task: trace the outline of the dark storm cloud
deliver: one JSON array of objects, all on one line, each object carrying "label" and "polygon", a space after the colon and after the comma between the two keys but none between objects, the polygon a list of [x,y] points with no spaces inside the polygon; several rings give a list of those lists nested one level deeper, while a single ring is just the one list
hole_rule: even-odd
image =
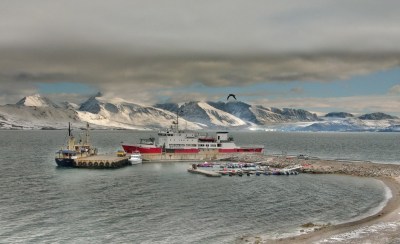
[{"label": "dark storm cloud", "polygon": [[0,82],[8,84],[16,90],[20,86],[13,81],[26,82],[78,82],[88,84],[110,95],[133,98],[143,101],[151,101],[155,90],[171,89],[199,83],[208,87],[241,86],[264,82],[275,81],[289,82],[295,80],[321,82],[348,78],[355,75],[366,74],[399,66],[400,62],[400,16],[398,12],[400,2],[391,0],[377,1],[368,0],[360,1],[321,1],[313,0],[297,2],[291,1],[189,1],[185,0],[159,1],[56,1],[44,0],[40,1],[3,1],[0,5]]}]

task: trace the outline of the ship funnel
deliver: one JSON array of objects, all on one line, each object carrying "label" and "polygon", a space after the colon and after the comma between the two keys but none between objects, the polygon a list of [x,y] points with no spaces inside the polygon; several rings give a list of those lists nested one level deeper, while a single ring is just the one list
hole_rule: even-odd
[{"label": "ship funnel", "polygon": [[229,137],[228,139],[228,132],[219,132],[215,133],[217,134],[217,142],[226,141],[228,141]]}]

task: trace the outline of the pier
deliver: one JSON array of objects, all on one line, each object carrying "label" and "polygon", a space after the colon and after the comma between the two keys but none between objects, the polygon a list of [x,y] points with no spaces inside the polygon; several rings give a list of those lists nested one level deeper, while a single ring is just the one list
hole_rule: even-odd
[{"label": "pier", "polygon": [[73,166],[80,168],[118,168],[123,167],[129,165],[128,157],[124,156],[125,157],[120,157],[112,155],[91,155],[93,156],[83,157],[77,158],[75,161],[75,165]]}]

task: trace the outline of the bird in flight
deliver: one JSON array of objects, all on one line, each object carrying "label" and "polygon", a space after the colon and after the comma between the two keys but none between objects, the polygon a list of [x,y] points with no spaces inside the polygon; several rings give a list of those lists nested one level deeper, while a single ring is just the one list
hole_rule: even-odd
[{"label": "bird in flight", "polygon": [[235,95],[233,94],[229,94],[227,98],[227,100],[231,97],[232,97],[236,100],[237,100]]}]

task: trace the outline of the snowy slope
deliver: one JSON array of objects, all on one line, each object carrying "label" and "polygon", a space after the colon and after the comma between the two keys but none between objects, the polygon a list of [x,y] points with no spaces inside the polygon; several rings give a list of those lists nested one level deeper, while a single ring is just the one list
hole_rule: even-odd
[{"label": "snowy slope", "polygon": [[50,107],[37,107],[29,106],[9,105],[0,106],[0,128],[15,129],[34,129],[49,128],[58,129],[65,128],[68,122],[80,122],[79,118],[76,111],[58,108]]},{"label": "snowy slope", "polygon": [[78,110],[80,106],[77,104],[66,101],[62,102],[59,105],[61,108],[68,109]]},{"label": "snowy slope", "polygon": [[257,119],[257,120],[261,125],[263,124],[267,124],[281,122],[287,122],[287,120],[282,116],[281,115],[271,111],[271,109],[269,108],[264,107],[260,105],[255,105],[250,108],[250,109],[253,113]]},{"label": "snowy slope", "polygon": [[81,111],[77,111],[79,119],[86,122],[102,127],[107,128],[120,128],[127,129],[142,130],[147,129],[140,126],[136,126],[132,124],[119,122],[103,116],[99,114],[94,114],[89,112]]},{"label": "snowy slope", "polygon": [[198,105],[200,108],[204,110],[208,117],[210,122],[214,125],[219,126],[241,126],[246,125],[246,122],[229,113],[223,111],[211,106],[207,103],[203,102],[199,102]]},{"label": "snowy slope", "polygon": [[258,121],[256,116],[252,110],[252,105],[250,105],[246,103],[238,101],[231,101],[227,102],[207,102],[207,104],[235,116],[243,121],[247,122],[250,124],[260,124],[260,122]]},{"label": "snowy slope", "polygon": [[[133,128],[137,129],[142,128],[169,128],[174,120],[176,119],[176,115],[171,112],[149,106],[145,106],[119,99],[108,100],[101,97],[93,97],[81,105],[78,113],[81,120],[100,125],[107,125],[113,127],[132,129]],[[185,125],[189,129],[200,129],[201,127],[189,121],[185,121],[184,119],[180,119],[180,123]]]},{"label": "snowy slope", "polygon": [[28,96],[27,96],[23,98],[18,102],[15,104],[21,106],[40,107],[56,107],[54,108],[60,107],[54,103],[49,99],[38,94],[34,94],[36,95]]}]

